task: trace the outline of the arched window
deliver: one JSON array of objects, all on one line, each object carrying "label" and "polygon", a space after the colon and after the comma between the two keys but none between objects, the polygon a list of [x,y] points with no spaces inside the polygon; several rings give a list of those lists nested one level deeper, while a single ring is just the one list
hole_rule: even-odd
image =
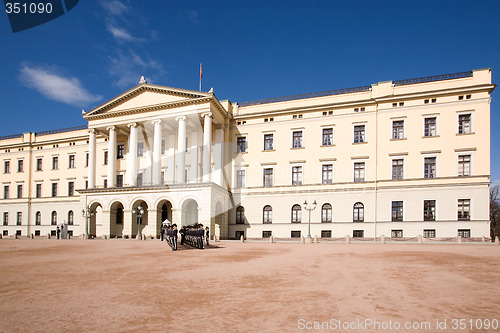
[{"label": "arched window", "polygon": [[244,214],[245,216],[245,210],[243,206],[239,206],[236,211],[236,224],[244,224],[245,219]]},{"label": "arched window", "polygon": [[296,204],[292,206],[292,215],[291,222],[294,223],[301,223],[301,206],[298,204]]},{"label": "arched window", "polygon": [[332,221],[332,207],[329,203],[325,203],[322,207],[322,211],[321,215],[322,217],[322,223],[331,223]]},{"label": "arched window", "polygon": [[270,205],[266,205],[263,209],[263,223],[272,223],[272,208]]},{"label": "arched window", "polygon": [[354,204],[353,209],[353,222],[363,222],[364,220],[364,206],[362,203],[358,202]]},{"label": "arched window", "polygon": [[68,213],[68,222],[67,220],[68,225],[73,225],[74,218],[74,214],[72,210],[71,209]]},{"label": "arched window", "polygon": [[123,209],[122,207],[118,207],[116,210],[116,224],[123,224]]},{"label": "arched window", "polygon": [[37,211],[35,215],[35,225],[41,225],[41,212],[39,211]]},{"label": "arched window", "polygon": [[57,225],[57,213],[56,211],[52,211],[51,216],[51,225]]}]

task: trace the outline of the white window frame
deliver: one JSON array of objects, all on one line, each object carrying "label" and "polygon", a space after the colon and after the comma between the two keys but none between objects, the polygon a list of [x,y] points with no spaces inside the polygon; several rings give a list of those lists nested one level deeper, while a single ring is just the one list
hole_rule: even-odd
[{"label": "white window frame", "polygon": [[[421,154],[422,158],[422,162],[421,160],[422,166],[422,178],[427,179],[435,179],[439,177],[439,154],[435,153],[431,153],[427,154]],[[435,169],[435,177],[431,178],[425,178],[425,158],[433,158],[431,157],[435,157],[436,162]],[[458,171],[458,159],[457,161],[457,173]]]},{"label": "white window frame", "polygon": [[[302,186],[305,184],[304,177],[304,164],[302,163],[292,163],[290,167],[290,182],[289,184],[293,186]],[[293,184],[293,169],[297,167],[300,167],[300,171],[299,176],[300,174],[300,184]]]},{"label": "white window frame", "polygon": [[[330,147],[335,146],[335,125],[333,124],[329,125],[323,125],[321,126],[320,139],[321,140],[320,143],[321,147]],[[331,129],[332,131],[332,141],[331,145],[324,145],[323,138],[323,130],[325,130],[326,129]],[[365,132],[366,134],[366,129]]]},{"label": "white window frame", "polygon": [[[363,158],[364,159],[354,159],[352,160],[351,175],[353,176],[352,181],[354,183],[363,183],[367,181],[368,176],[368,172],[367,159]],[[356,182],[355,179],[355,164],[357,163],[364,163],[364,177],[363,181],[360,181]]]},{"label": "white window frame", "polygon": [[[321,184],[323,185],[334,184],[335,182],[335,165],[334,161],[326,161],[321,163]],[[323,166],[327,166],[325,165],[332,165],[332,182],[330,183],[324,183],[323,180]]]},{"label": "white window frame", "polygon": [[[424,138],[428,138],[439,137],[439,114],[426,114],[422,116],[422,137]],[[436,132],[434,136],[425,136],[425,120],[428,118],[436,118],[436,128],[435,132]]]},{"label": "white window frame", "polygon": [[[391,162],[391,180],[398,181],[405,180],[406,178],[406,171],[407,167],[405,155],[394,155],[396,156],[391,156],[390,160]],[[392,178],[392,173],[393,161],[395,160],[403,160],[403,172],[402,179],[398,180]]]},{"label": "white window frame", "polygon": [[[304,149],[305,147],[305,128],[301,127],[302,128],[291,128],[290,132],[291,144],[291,149]],[[294,132],[300,132],[301,134],[301,146],[299,147],[294,147],[294,135],[293,137]]]},{"label": "white window frame", "polygon": [[[273,187],[275,183],[275,178],[276,174],[275,173],[275,169],[274,165],[264,165],[263,167],[262,165],[261,177],[262,183],[262,187]],[[271,169],[273,170],[272,183],[270,186],[265,186],[264,179],[264,169]]]},{"label": "white window frame", "polygon": [[[356,122],[352,123],[352,144],[364,144],[368,142],[368,137],[367,124],[369,124],[365,121],[361,122]],[[355,142],[355,127],[357,126],[364,126],[364,141],[362,142]]]},{"label": "white window frame", "polygon": [[[246,188],[247,174],[247,168],[245,167],[236,167],[235,170],[234,186],[235,190],[237,188]],[[245,176],[244,183],[241,185],[243,186],[238,186],[238,172],[240,171],[244,171],[245,172]]]},{"label": "white window frame", "polygon": [[471,177],[473,174],[473,164],[474,156],[473,151],[459,151],[461,152],[456,152],[456,173],[458,177],[459,175],[459,157],[465,155],[470,155],[469,174],[468,176],[459,176],[462,177]]},{"label": "white window frame", "polygon": [[[246,134],[238,134],[240,135],[236,135],[235,140],[235,154],[243,153],[242,154],[248,153],[248,135]],[[238,151],[238,139],[241,138],[245,138],[245,152]],[[273,139],[273,149],[274,147],[274,137]],[[267,134],[269,133],[264,133]]]},{"label": "white window frame", "polygon": [[[391,140],[404,140],[407,138],[406,133],[406,117],[398,117],[396,118],[391,118]],[[394,138],[393,136],[394,126],[394,122],[398,122],[401,121],[403,122],[403,137],[401,138]]]},{"label": "white window frame", "polygon": [[[467,135],[474,134],[474,110],[468,110],[464,111],[457,111],[456,114],[456,134],[459,135]],[[470,131],[469,133],[465,133],[459,134],[459,121],[460,115],[467,115],[465,114],[470,114]]]}]

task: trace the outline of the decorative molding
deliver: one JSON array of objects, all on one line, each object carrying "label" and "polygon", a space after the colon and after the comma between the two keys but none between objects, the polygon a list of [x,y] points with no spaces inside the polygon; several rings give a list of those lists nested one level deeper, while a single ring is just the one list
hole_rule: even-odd
[{"label": "decorative molding", "polygon": [[463,152],[472,151],[476,151],[477,149],[476,147],[472,147],[470,148],[459,148],[455,149],[455,152]]},{"label": "decorative molding", "polygon": [[429,151],[422,151],[419,153],[424,154],[434,154],[441,153],[441,150],[431,150]]},{"label": "decorative molding", "polygon": [[351,160],[364,159],[369,159],[369,156],[367,155],[365,156],[355,156],[351,157]]},{"label": "decorative molding", "polygon": [[389,153],[389,156],[401,156],[408,155],[408,152],[402,152],[398,153]]}]

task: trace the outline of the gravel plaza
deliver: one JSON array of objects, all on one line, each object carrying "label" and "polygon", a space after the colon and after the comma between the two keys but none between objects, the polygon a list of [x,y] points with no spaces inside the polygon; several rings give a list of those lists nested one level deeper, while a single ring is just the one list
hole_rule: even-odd
[{"label": "gravel plaza", "polygon": [[[407,330],[418,332],[455,332],[453,321],[462,319],[467,327],[462,332],[482,331],[475,325],[491,323],[498,319],[498,298],[500,269],[496,263],[500,254],[500,246],[493,244],[326,244],[242,242],[216,242],[203,251],[184,246],[174,253],[165,243],[155,240],[53,240],[5,239],[0,241],[0,262],[2,269],[0,315],[2,319],[1,332],[211,332],[294,332],[323,330],[381,332],[391,331],[387,325],[395,325],[429,323],[430,327]],[[379,326],[364,326],[371,321]]]}]

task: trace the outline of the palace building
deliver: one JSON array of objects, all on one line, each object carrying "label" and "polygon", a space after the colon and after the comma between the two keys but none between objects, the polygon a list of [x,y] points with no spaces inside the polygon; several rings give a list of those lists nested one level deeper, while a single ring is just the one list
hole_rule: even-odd
[{"label": "palace building", "polygon": [[490,136],[490,95],[496,85],[491,83],[491,69],[480,70],[407,80],[381,82],[367,86],[243,103],[218,100],[212,90],[206,93],[149,84],[143,79],[133,88],[82,115],[88,126],[0,137],[1,182],[0,213],[0,234],[25,236],[55,234],[56,225],[66,223],[71,234],[101,237],[135,237],[140,230],[143,235],[158,237],[162,221],[167,219],[180,226],[198,222],[210,227],[211,233],[223,239],[231,238],[302,237],[310,233],[319,237],[414,237],[418,235],[431,238],[489,236]]}]

